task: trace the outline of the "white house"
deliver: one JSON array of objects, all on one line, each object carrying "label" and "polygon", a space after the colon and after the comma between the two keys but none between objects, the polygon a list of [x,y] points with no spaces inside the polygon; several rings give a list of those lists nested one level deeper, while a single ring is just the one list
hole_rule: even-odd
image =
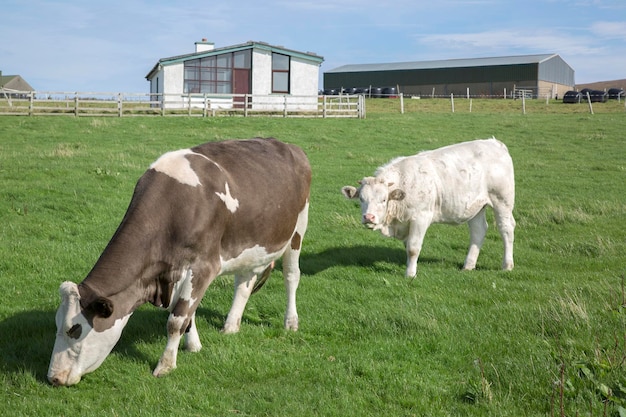
[{"label": "white house", "polygon": [[187,103],[193,103],[197,106],[203,106],[208,102],[212,108],[222,108],[243,107],[245,99],[250,107],[269,109],[281,107],[288,100],[299,97],[298,102],[301,108],[305,109],[317,103],[319,68],[324,58],[312,52],[300,52],[261,42],[250,41],[246,43],[227,47],[215,48],[213,43],[205,39],[195,43],[195,53],[160,59],[145,77],[150,83],[150,93],[158,97],[164,107],[169,108],[185,107]]}]

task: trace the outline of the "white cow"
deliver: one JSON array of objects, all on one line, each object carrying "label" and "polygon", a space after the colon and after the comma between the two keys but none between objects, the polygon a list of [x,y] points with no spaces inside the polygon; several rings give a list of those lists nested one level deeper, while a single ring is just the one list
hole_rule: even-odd
[{"label": "white cow", "polygon": [[363,224],[374,230],[380,230],[383,235],[397,238],[404,241],[407,254],[406,276],[413,277],[417,271],[417,262],[428,227],[434,223],[444,223],[456,225],[467,222],[470,230],[470,245],[463,269],[474,270],[488,227],[485,214],[486,205],[493,208],[496,222],[504,244],[503,270],[513,269],[513,248],[515,221],[512,214],[515,192],[513,163],[506,146],[494,138],[460,143],[406,157],[400,157],[377,169],[374,177],[366,177],[359,181],[360,187],[344,186],[341,191],[347,199],[360,199]]}]

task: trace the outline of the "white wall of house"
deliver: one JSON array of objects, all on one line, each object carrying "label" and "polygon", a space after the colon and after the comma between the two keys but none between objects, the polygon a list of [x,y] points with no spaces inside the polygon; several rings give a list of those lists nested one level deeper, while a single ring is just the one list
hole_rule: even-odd
[{"label": "white wall of house", "polygon": [[178,64],[168,65],[163,67],[164,77],[164,89],[163,91],[167,94],[171,93],[178,94],[183,94],[184,88],[184,63],[176,63]]},{"label": "white wall of house", "polygon": [[[297,101],[304,103],[300,107],[304,109],[317,106],[318,83],[319,77],[319,64],[301,57],[291,56],[290,77],[290,94],[272,94],[272,51],[262,48],[252,48],[251,87],[255,107],[266,109],[279,109],[287,100],[286,95],[295,100],[295,96],[308,98]],[[186,96],[184,92],[184,62],[164,63],[152,77],[150,81],[150,92],[164,94],[164,106],[168,108],[185,107]],[[225,104],[232,106],[233,101],[226,96],[218,99],[214,96],[210,102],[220,103],[219,107],[223,108]],[[200,96],[193,98],[194,105],[204,106],[204,98]],[[257,100],[254,96],[263,96]]]},{"label": "white wall of house", "polygon": [[253,50],[252,65],[252,95],[266,95],[271,94],[272,82],[271,78],[272,72],[272,54],[270,51],[260,50]]},{"label": "white wall of house", "polygon": [[291,57],[291,78],[290,82],[291,94],[294,95],[317,96],[318,90],[319,66],[296,57]]}]

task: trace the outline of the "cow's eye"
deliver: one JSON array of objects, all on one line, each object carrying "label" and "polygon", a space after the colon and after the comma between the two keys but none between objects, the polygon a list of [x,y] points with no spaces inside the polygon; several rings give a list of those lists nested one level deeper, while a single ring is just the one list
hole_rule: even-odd
[{"label": "cow's eye", "polygon": [[66,332],[67,336],[74,339],[78,339],[81,335],[82,331],[82,326],[79,324],[75,324]]}]

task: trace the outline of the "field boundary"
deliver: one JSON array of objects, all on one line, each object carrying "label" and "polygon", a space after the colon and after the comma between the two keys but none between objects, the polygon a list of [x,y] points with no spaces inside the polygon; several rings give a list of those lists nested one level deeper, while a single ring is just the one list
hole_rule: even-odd
[{"label": "field boundary", "polygon": [[63,92],[0,90],[0,115],[45,116],[105,116],[118,117],[141,116],[179,116],[202,117],[233,116],[252,117],[256,116],[279,117],[342,118],[365,118],[365,100],[363,95],[319,96],[270,95],[236,94],[174,94],[152,93],[90,92]]}]

